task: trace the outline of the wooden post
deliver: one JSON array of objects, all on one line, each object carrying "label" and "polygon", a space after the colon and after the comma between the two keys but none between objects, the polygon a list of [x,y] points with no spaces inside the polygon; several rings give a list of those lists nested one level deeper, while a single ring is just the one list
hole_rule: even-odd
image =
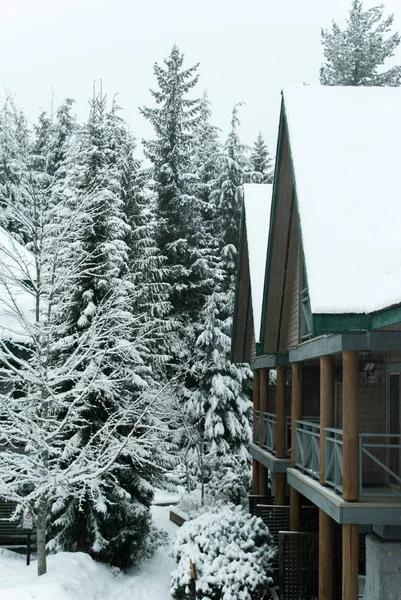
[{"label": "wooden post", "polygon": [[323,511],[319,509],[319,600],[333,600],[333,520]]},{"label": "wooden post", "polygon": [[261,414],[259,435],[260,445],[263,449],[264,432],[264,428],[263,413],[268,412],[269,394],[269,369],[265,368],[260,370],[260,410]]},{"label": "wooden post", "polygon": [[276,394],[276,458],[285,458],[286,446],[286,422],[285,407],[286,385],[286,366],[278,366],[277,369]]},{"label": "wooden post", "polygon": [[358,422],[358,399],[359,393],[358,370],[359,359],[358,352],[354,351],[343,351],[343,397],[342,402],[343,414],[343,500],[352,501],[358,500],[359,492],[359,455]]},{"label": "wooden post", "polygon": [[358,600],[358,581],[359,559],[359,538],[358,525],[342,525],[342,600]]},{"label": "wooden post", "polygon": [[303,414],[302,391],[302,368],[300,363],[292,363],[292,396],[291,400],[292,410],[291,422],[292,427],[291,432],[291,466],[296,467],[296,421],[302,419]]},{"label": "wooden post", "polygon": [[[292,425],[291,434],[291,466],[296,467],[296,421],[302,419],[303,413],[302,390],[302,368],[300,363],[292,363],[292,396],[291,400],[292,410],[291,421]],[[290,489],[290,526],[292,531],[301,531],[301,494],[293,488]]]},{"label": "wooden post", "polygon": [[252,464],[252,492],[255,496],[259,494],[259,463],[255,460],[257,459],[253,459]]},{"label": "wooden post", "polygon": [[290,530],[297,532],[301,531],[301,511],[302,497],[300,493],[294,488],[290,487]]},{"label": "wooden post", "polygon": [[256,431],[256,424],[255,411],[260,411],[260,370],[254,370],[253,375],[254,375],[253,384],[253,442],[256,443],[257,434]]},{"label": "wooden post", "polygon": [[[259,441],[260,448],[263,448],[264,442],[264,421],[263,419],[264,413],[268,411],[269,393],[269,369],[265,368],[260,370],[260,418]],[[268,477],[268,469],[262,465],[259,466],[259,477],[260,481],[259,486],[259,495],[267,495]]]},{"label": "wooden post", "polygon": [[275,487],[275,505],[285,505],[286,478],[286,473],[274,473]]},{"label": "wooden post", "polygon": [[263,496],[267,495],[268,477],[268,470],[264,465],[260,464],[259,465],[259,495],[263,495]]},{"label": "wooden post", "polygon": [[[277,458],[285,458],[286,448],[286,429],[285,408],[286,386],[286,366],[278,366],[277,369],[276,392],[276,449],[275,453]],[[285,503],[285,495],[286,479],[285,474],[274,473],[275,482],[275,503],[282,505]]]},{"label": "wooden post", "polygon": [[334,427],[334,357],[330,355],[320,357],[320,483],[325,486],[325,427]]}]

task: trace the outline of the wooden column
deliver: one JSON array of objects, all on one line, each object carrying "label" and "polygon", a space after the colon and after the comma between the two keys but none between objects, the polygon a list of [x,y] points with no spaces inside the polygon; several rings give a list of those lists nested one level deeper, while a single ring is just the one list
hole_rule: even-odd
[{"label": "wooden column", "polygon": [[260,435],[260,447],[263,447],[264,427],[263,419],[262,414],[268,411],[269,396],[269,369],[265,368],[260,370],[260,409],[261,413],[260,428],[259,437]]},{"label": "wooden column", "polygon": [[343,416],[343,500],[352,501],[358,500],[359,490],[359,464],[358,421],[358,402],[359,390],[358,371],[359,359],[358,352],[354,351],[343,351],[343,397],[342,402]]},{"label": "wooden column", "polygon": [[254,370],[253,373],[253,431],[253,442],[256,443],[256,423],[255,412],[260,410],[260,370]]},{"label": "wooden column", "polygon": [[323,511],[319,509],[319,600],[333,600],[333,520]]},{"label": "wooden column", "polygon": [[252,492],[255,496],[259,494],[259,463],[255,460],[257,459],[253,459],[252,462]]},{"label": "wooden column", "polygon": [[275,505],[285,505],[286,480],[286,473],[274,473],[275,491]]},{"label": "wooden column", "polygon": [[295,422],[302,419],[303,414],[302,393],[302,368],[300,363],[292,363],[292,396],[291,400],[292,410],[291,427],[292,425],[291,436],[291,466],[296,467],[296,426]]},{"label": "wooden column", "polygon": [[286,422],[285,407],[286,385],[286,366],[278,366],[277,369],[276,396],[276,458],[285,458],[286,448]]},{"label": "wooden column", "polygon": [[[300,363],[292,363],[292,411],[291,450],[291,466],[296,467],[296,426],[295,421],[302,419],[303,413],[302,390],[302,368]],[[292,531],[301,531],[301,494],[291,487],[290,494],[290,526]]]},{"label": "wooden column", "polygon": [[[253,373],[254,376],[253,381],[253,442],[256,443],[256,424],[255,411],[260,410],[260,371],[256,369]],[[259,495],[260,483],[260,464],[254,458],[253,463],[253,469],[252,488],[253,494]]]},{"label": "wooden column", "polygon": [[325,486],[325,427],[334,427],[334,358],[331,354],[320,358],[320,483]]},{"label": "wooden column", "polygon": [[342,525],[342,600],[358,600],[358,581],[359,559],[359,538],[358,525]]},{"label": "wooden column", "polygon": [[[278,366],[277,369],[276,392],[276,458],[285,458],[286,448],[286,421],[285,408],[286,386],[286,366]],[[282,505],[285,503],[285,496],[286,478],[285,474],[274,473],[275,482],[275,503]]]},{"label": "wooden column", "polygon": [[[263,448],[264,434],[264,428],[263,413],[268,412],[269,394],[269,369],[264,368],[260,370],[260,411],[261,413],[259,435],[259,444],[261,448]],[[260,480],[259,491],[260,495],[267,495],[268,477],[268,469],[261,464],[259,468],[260,470],[259,474]]]}]

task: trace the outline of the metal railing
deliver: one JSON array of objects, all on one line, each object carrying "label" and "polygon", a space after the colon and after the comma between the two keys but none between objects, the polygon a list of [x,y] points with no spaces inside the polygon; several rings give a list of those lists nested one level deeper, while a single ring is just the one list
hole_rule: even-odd
[{"label": "metal railing", "polygon": [[275,453],[276,449],[276,415],[273,413],[263,413],[263,423],[264,427],[263,434],[264,432],[263,441],[263,447],[270,451],[270,452]]},{"label": "metal railing", "polygon": [[301,420],[296,422],[296,466],[303,471],[315,478],[319,478],[320,468],[320,422]]},{"label": "metal railing", "polygon": [[334,488],[335,492],[342,493],[343,489],[343,434],[342,430],[333,428],[325,428],[325,480],[326,484]]},{"label": "metal railing", "polygon": [[377,498],[383,496],[387,498],[392,497],[401,498],[401,438],[400,434],[374,433],[361,433],[359,436],[359,494],[361,498],[366,497],[373,497]]},{"label": "metal railing", "polygon": [[254,412],[254,439],[257,444],[260,442],[260,411],[256,410]]}]

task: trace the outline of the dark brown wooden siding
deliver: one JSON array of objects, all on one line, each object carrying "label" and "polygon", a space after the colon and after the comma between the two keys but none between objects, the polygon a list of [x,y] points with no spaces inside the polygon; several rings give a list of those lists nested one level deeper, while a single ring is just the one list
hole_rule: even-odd
[{"label": "dark brown wooden siding", "polygon": [[288,312],[287,350],[296,346],[299,344],[299,323],[300,301],[300,279],[299,275],[300,265],[300,253],[299,230],[297,228],[296,239],[296,243],[294,265],[292,271],[291,291]]},{"label": "dark brown wooden siding", "polygon": [[254,329],[252,308],[248,250],[247,237],[245,231],[242,243],[242,250],[240,260],[239,278],[238,282],[237,307],[233,329],[233,354],[232,358],[233,362],[251,362],[253,353],[252,350],[255,344],[254,337]]},{"label": "dark brown wooden siding", "polygon": [[290,232],[291,220],[291,215],[296,213],[295,206],[292,211],[293,195],[294,191],[287,131],[284,126],[281,143],[280,158],[277,175],[277,195],[275,201],[273,238],[271,244],[270,269],[267,293],[267,298],[264,343],[264,353],[285,351],[287,344],[287,326],[284,321],[288,318],[288,312],[284,311],[285,297],[286,269],[290,265],[291,253],[287,255],[287,250],[291,244]]}]

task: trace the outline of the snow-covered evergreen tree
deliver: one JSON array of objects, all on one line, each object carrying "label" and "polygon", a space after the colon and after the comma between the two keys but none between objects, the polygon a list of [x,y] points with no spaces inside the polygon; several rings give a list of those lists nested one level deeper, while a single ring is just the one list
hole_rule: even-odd
[{"label": "snow-covered evergreen tree", "polygon": [[394,66],[384,72],[383,67],[386,60],[392,57],[400,42],[400,37],[398,33],[390,33],[393,23],[393,15],[383,19],[383,10],[385,6],[381,5],[365,10],[361,0],[352,0],[351,6],[345,29],[341,29],[337,23],[333,22],[332,30],[322,30],[321,34],[324,57],[325,61],[320,70],[320,83],[325,85],[360,86],[401,86],[401,66]]},{"label": "snow-covered evergreen tree", "polygon": [[238,115],[240,104],[233,106],[230,130],[221,155],[218,160],[218,166],[219,170],[217,184],[217,189],[212,193],[216,209],[216,235],[220,241],[222,247],[230,244],[238,249],[243,195],[242,190],[242,185],[244,181],[244,174],[249,168],[249,162],[247,158],[246,146],[241,142],[238,131],[240,123]]},{"label": "snow-covered evergreen tree", "polygon": [[31,240],[31,234],[23,217],[30,213],[29,196],[25,191],[29,183],[29,133],[25,117],[17,108],[12,97],[8,94],[0,112],[0,224],[12,234],[16,240],[24,244]]},{"label": "snow-covered evergreen tree", "polygon": [[[199,222],[199,210],[197,200],[194,194],[194,176],[191,163],[191,154],[194,133],[199,121],[199,99],[189,99],[188,94],[198,81],[197,69],[199,65],[184,69],[184,56],[175,45],[163,65],[155,64],[154,69],[158,85],[158,91],[151,91],[157,106],[153,108],[148,107],[141,109],[142,114],[150,121],[155,131],[155,139],[144,141],[145,152],[152,164],[152,175],[156,197],[156,211],[157,225],[156,240],[162,253],[166,257],[167,281],[171,287],[170,301],[173,307],[175,317],[179,319],[183,327],[197,315],[202,299],[196,292],[199,277],[193,266],[197,259],[195,237]],[[182,356],[187,350],[176,348],[174,354]]]},{"label": "snow-covered evergreen tree", "polygon": [[236,365],[230,362],[232,314],[232,294],[217,290],[208,297],[202,316],[202,330],[196,342],[195,361],[192,369],[198,385],[189,400],[186,410],[198,433],[198,442],[195,448],[198,456],[198,466],[202,488],[207,481],[222,494],[237,502],[247,493],[249,485],[250,459],[248,448],[251,437],[250,419],[251,415],[251,402],[245,392],[253,375],[248,365]]},{"label": "snow-covered evergreen tree", "polygon": [[[125,306],[118,283],[101,298],[89,289],[84,290],[82,300],[84,319],[69,338],[64,335],[65,327],[59,316],[74,312],[74,295],[70,292],[87,273],[82,271],[85,265],[73,249],[77,246],[85,246],[87,236],[92,234],[92,226],[99,218],[98,207],[90,195],[82,196],[74,213],[69,203],[59,203],[49,209],[51,190],[37,184],[37,180],[32,178],[31,198],[32,214],[23,217],[25,223],[28,218],[32,235],[32,255],[0,230],[0,299],[1,304],[0,377],[3,392],[0,396],[0,438],[2,442],[2,460],[0,466],[0,485],[2,496],[18,503],[17,511],[28,510],[32,513],[37,531],[38,549],[38,574],[46,573],[46,526],[51,512],[58,512],[60,524],[74,529],[74,543],[78,548],[89,544],[92,554],[116,564],[129,564],[142,547],[149,520],[147,507],[152,491],[142,477],[144,465],[148,468],[152,448],[157,446],[153,428],[148,427],[147,411],[151,410],[152,404],[145,406],[141,396],[129,392],[138,389],[138,355],[132,333],[135,327],[135,318]],[[94,269],[99,255],[92,254]],[[54,547],[61,540],[53,539],[49,544]],[[101,272],[94,270],[101,282]]]},{"label": "snow-covered evergreen tree", "polygon": [[273,174],[274,170],[272,157],[267,148],[266,143],[261,132],[260,131],[255,142],[250,156],[251,172],[251,181],[257,183],[273,183]]},{"label": "snow-covered evergreen tree", "polygon": [[[140,323],[133,310],[134,286],[130,276],[128,239],[130,227],[124,214],[120,165],[120,146],[115,142],[119,134],[117,129],[121,124],[113,107],[114,114],[107,114],[105,97],[101,94],[93,97],[88,124],[77,133],[71,156],[66,157],[67,164],[72,161],[63,192],[70,211],[76,211],[85,196],[90,196],[90,211],[83,213],[81,217],[85,232],[79,243],[64,249],[75,256],[81,266],[79,274],[71,288],[69,309],[61,315],[64,334],[61,357],[76,353],[76,338],[91,330],[99,310],[105,305],[109,306],[113,316],[109,323],[106,348],[94,345],[99,353],[106,349],[112,357],[105,369],[91,356],[82,361],[82,367],[96,373],[97,388],[87,393],[85,417],[88,425],[79,432],[82,446],[106,426],[108,419],[125,408],[135,405],[137,414],[149,415],[146,406],[147,380],[150,369],[141,356]],[[61,547],[86,551],[98,558],[122,566],[130,565],[144,546],[149,525],[149,508],[152,497],[151,476],[156,463],[145,443],[140,452],[128,442],[118,457],[111,471],[102,475],[105,492],[101,503],[88,490],[78,498],[74,495],[55,505],[56,544]],[[144,424],[150,420],[143,418],[141,428],[135,431],[132,443],[143,435]],[[113,387],[109,382],[115,373],[121,380],[121,385]],[[129,432],[128,428],[119,428],[118,435],[122,441]]]}]

